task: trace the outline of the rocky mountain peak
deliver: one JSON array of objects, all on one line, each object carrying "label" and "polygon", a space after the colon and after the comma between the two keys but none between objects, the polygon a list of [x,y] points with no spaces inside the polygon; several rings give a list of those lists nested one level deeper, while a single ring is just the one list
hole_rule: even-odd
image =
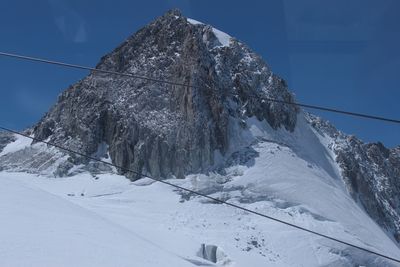
[{"label": "rocky mountain peak", "polygon": [[92,73],[63,92],[57,102],[36,126],[34,130],[35,137],[67,145],[73,149],[90,154],[95,153],[101,144],[106,144],[109,155],[115,164],[140,172],[146,172],[157,177],[167,177],[171,175],[182,177],[187,173],[204,171],[214,166],[218,158],[224,157],[238,148],[233,136],[238,136],[237,132],[246,128],[244,121],[248,117],[255,116],[260,120],[265,120],[274,128],[284,127],[288,130],[293,130],[296,123],[297,108],[264,100],[270,98],[288,101],[293,101],[293,96],[289,92],[284,81],[273,74],[263,60],[242,43],[226,34],[210,26],[185,17],[177,10],[171,10],[134,34],[113,51],[102,58],[96,68],[112,71],[134,74],[169,81],[178,85],[100,73]]}]

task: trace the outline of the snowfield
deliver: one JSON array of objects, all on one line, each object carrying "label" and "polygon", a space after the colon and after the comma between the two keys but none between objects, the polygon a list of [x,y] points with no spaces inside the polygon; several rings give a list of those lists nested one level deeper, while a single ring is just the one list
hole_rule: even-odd
[{"label": "snowfield", "polygon": [[55,194],[41,189],[23,180],[38,178],[27,175],[16,175],[2,173],[1,177],[0,196],[0,217],[1,223],[0,238],[1,242],[0,249],[0,266],[166,266],[194,266],[185,259],[180,257],[137,233],[111,221],[97,213]]},{"label": "snowfield", "polygon": [[[133,182],[119,175],[106,173],[95,175],[84,173],[65,178],[51,178],[48,173],[36,174],[8,172],[2,171],[0,177],[0,266],[363,266],[400,266],[381,258],[224,205],[212,203],[206,199],[190,195],[146,178]],[[273,131],[265,124],[249,120],[249,135],[260,140],[249,147],[249,151],[258,155],[244,164],[231,164],[224,175],[214,173],[191,175],[182,180],[170,179],[173,183],[217,197],[270,216],[400,259],[400,250],[372,219],[351,199],[338,175],[338,170],[328,150],[323,145],[327,140],[317,134],[304,122],[300,122],[295,132]],[[21,148],[22,144],[29,144],[18,138],[4,149],[8,154]]]}]

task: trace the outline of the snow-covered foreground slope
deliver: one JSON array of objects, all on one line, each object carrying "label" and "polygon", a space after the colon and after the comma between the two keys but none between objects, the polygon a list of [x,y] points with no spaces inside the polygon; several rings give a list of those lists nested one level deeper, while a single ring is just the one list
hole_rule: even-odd
[{"label": "snow-covered foreground slope", "polygon": [[[98,213],[69,201],[58,195],[50,192],[53,190],[43,190],[34,185],[38,178],[22,174],[17,175],[2,173],[0,180],[0,266],[167,266],[193,266],[191,263],[143,236],[138,231],[134,231],[110,220]],[[54,183],[51,187],[56,192],[60,184]]]},{"label": "snow-covered foreground slope", "polygon": [[[245,212],[178,191],[166,185],[143,179],[133,182],[114,174],[99,174],[95,176],[85,173],[66,178],[51,178],[47,176],[22,173],[0,172],[0,266],[178,266],[215,265],[200,258],[202,244],[218,246],[216,257],[218,266],[399,266],[377,257]],[[400,258],[400,250],[381,229],[352,199],[345,190],[331,155],[323,144],[326,140],[320,139],[302,119],[295,132],[273,131],[265,124],[250,120],[249,137],[260,139],[232,161],[225,174],[189,175],[185,179],[169,180],[179,185],[218,197],[245,207],[393,257]],[[13,145],[21,146],[21,139],[4,148],[11,152]]]}]

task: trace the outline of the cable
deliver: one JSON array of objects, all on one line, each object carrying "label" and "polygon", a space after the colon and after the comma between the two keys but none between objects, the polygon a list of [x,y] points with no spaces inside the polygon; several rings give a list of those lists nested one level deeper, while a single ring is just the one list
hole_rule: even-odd
[{"label": "cable", "polygon": [[59,145],[37,138],[31,136],[5,127],[0,126],[0,129],[8,132],[23,136],[32,140],[36,142],[40,142],[60,149],[70,153],[78,155],[86,158],[92,160],[117,168],[124,171],[133,173],[167,185],[171,186],[190,193],[209,199],[218,203],[227,205],[261,217],[266,218],[285,225],[331,240],[375,255],[387,259],[391,260],[400,264],[400,260],[368,249],[357,245],[352,244],[330,236],[308,229],[273,217],[263,214],[259,212],[248,209],[235,204],[224,201],[215,197],[210,196],[172,183],[167,181],[155,178],[149,175],[144,174],[121,166],[116,165],[112,163],[104,161],[89,155],[69,149]]},{"label": "cable", "polygon": [[188,86],[187,84],[172,82],[164,80],[137,75],[135,74],[118,72],[99,69],[80,65],[72,64],[56,61],[33,57],[22,55],[0,52],[0,56],[8,57],[37,62],[54,65],[72,68],[97,72],[115,75],[123,76],[150,81],[168,84],[173,85],[184,86]]},{"label": "cable", "polygon": [[[85,66],[73,64],[33,57],[22,55],[3,52],[0,52],[0,56],[13,58],[30,61],[66,67],[103,73],[122,76],[139,79],[161,83],[172,85],[182,86],[196,88],[198,87],[192,85],[169,81],[161,79],[154,78],[138,75],[130,73],[126,73],[104,70]],[[341,110],[334,108],[330,108],[319,106],[286,101],[269,98],[261,98],[268,101],[303,107],[318,110],[359,117],[370,119],[378,120],[392,123],[396,123],[400,124],[400,120],[378,116],[372,115]],[[260,96],[251,96],[249,97],[260,98]]]},{"label": "cable", "polygon": [[267,98],[264,98],[267,100],[273,102],[283,103],[312,109],[319,110],[336,113],[353,116],[377,120],[394,123],[400,123],[400,120],[399,120],[388,118],[372,115],[347,111],[335,109],[333,108],[329,108],[318,106],[299,103],[293,102],[286,102],[286,101]]}]

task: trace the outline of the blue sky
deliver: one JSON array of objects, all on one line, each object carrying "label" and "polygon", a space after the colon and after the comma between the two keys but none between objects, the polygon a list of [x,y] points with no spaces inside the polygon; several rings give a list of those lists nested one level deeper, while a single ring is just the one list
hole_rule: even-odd
[{"label": "blue sky", "polygon": [[[187,16],[209,24],[243,41],[263,57],[275,72],[286,80],[300,102],[395,118],[400,119],[399,105],[400,63],[400,1],[394,0],[371,1],[367,0],[318,0],[210,1],[159,0],[133,1],[40,0],[34,1],[6,0],[1,3],[0,16],[0,50],[90,66],[95,66],[101,56],[115,48],[130,35],[171,8],[178,8]],[[37,122],[56,100],[59,93],[88,73],[81,71],[0,58],[1,77],[0,82],[0,124],[15,129],[22,129]],[[399,145],[400,125],[313,111],[317,114],[327,119],[344,132],[355,135],[368,142],[382,141],[387,146]]]}]

